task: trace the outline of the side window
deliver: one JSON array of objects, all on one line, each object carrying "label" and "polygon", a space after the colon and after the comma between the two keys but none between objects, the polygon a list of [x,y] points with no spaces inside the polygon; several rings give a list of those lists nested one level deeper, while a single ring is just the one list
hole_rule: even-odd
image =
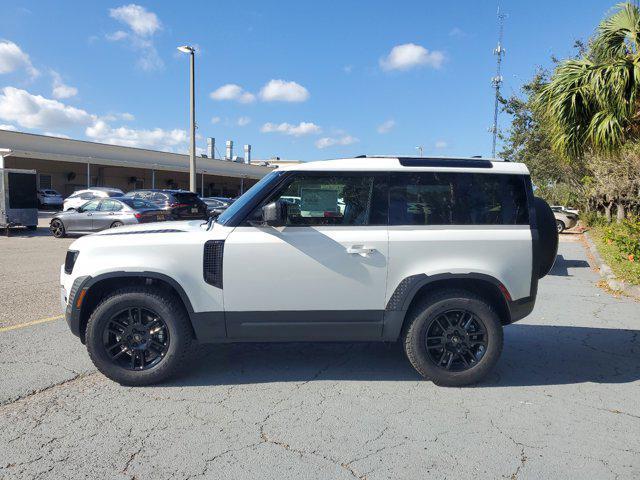
[{"label": "side window", "polygon": [[153,195],[148,198],[146,198],[147,200],[152,201],[158,203],[163,203],[167,201],[167,197],[164,194],[160,193],[154,193]]},{"label": "side window", "polygon": [[97,210],[100,203],[100,200],[94,200],[87,203],[82,206],[83,211],[88,212],[96,211]]},{"label": "side window", "polygon": [[93,193],[92,193],[88,192],[80,195],[80,198],[83,200],[90,200],[96,197],[95,196]]},{"label": "side window", "polygon": [[423,172],[425,173],[399,173],[391,176],[389,215],[391,225],[507,225],[528,224],[528,210],[524,177],[517,175],[491,174]]},{"label": "side window", "polygon": [[286,187],[268,201],[280,200],[288,204],[285,226],[348,226],[385,225],[387,221],[386,210],[386,176],[343,174],[327,175],[301,174],[293,177]]},{"label": "side window", "polygon": [[106,199],[108,200],[104,200],[100,203],[99,210],[102,211],[114,211],[112,212],[118,211],[122,209],[122,205],[118,201],[112,200]]}]

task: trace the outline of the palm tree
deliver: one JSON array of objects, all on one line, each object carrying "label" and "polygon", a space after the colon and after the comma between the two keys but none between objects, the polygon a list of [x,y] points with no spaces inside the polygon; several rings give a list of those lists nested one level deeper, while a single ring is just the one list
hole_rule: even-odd
[{"label": "palm tree", "polygon": [[579,58],[562,61],[549,81],[542,89],[536,100],[536,106],[549,123],[552,146],[555,151],[570,159],[580,159],[586,150],[615,155],[628,140],[637,140],[640,135],[640,111],[638,101],[638,91],[640,87],[640,9],[628,2],[617,5],[614,13],[600,23],[595,36],[585,54]]}]

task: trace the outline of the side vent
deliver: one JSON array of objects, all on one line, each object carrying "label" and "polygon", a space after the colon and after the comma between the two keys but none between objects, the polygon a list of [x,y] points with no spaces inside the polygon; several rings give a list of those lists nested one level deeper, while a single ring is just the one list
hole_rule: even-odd
[{"label": "side vent", "polygon": [[222,276],[223,268],[223,258],[224,240],[208,240],[204,246],[203,269],[203,275],[205,282],[221,289],[223,288],[223,280]]}]

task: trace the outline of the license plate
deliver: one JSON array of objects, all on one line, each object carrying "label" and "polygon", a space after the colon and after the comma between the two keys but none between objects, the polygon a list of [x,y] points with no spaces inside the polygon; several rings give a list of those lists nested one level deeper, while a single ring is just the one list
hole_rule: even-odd
[{"label": "license plate", "polygon": [[165,216],[163,215],[157,215],[157,220],[160,221],[164,220],[165,218]]},{"label": "license plate", "polygon": [[198,208],[191,208],[191,212],[194,213],[198,213]]}]

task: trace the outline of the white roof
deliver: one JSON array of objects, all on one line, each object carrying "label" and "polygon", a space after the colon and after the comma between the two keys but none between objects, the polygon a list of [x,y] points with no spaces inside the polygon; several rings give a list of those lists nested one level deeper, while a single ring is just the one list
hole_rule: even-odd
[{"label": "white roof", "polygon": [[[14,158],[36,159],[101,165],[188,172],[189,168],[189,155],[137,148],[83,141],[19,132],[0,130],[0,149],[7,149],[11,150],[10,156]],[[197,173],[258,179],[272,171],[269,167],[201,157],[196,157]]]},{"label": "white roof", "polygon": [[[278,170],[297,171],[414,171],[464,172],[483,173],[504,173],[528,175],[529,171],[525,164],[521,163],[507,162],[490,159],[471,158],[427,157],[422,158],[412,157],[360,157],[352,158],[308,162],[287,166],[281,166]],[[487,164],[491,163],[491,168],[480,168],[472,166],[442,166],[449,162],[461,164],[476,162]],[[421,161],[435,161],[438,166],[425,166],[417,165]],[[415,163],[416,165],[402,165],[400,159],[407,159],[409,163]],[[460,160],[464,162],[455,162]]]}]

